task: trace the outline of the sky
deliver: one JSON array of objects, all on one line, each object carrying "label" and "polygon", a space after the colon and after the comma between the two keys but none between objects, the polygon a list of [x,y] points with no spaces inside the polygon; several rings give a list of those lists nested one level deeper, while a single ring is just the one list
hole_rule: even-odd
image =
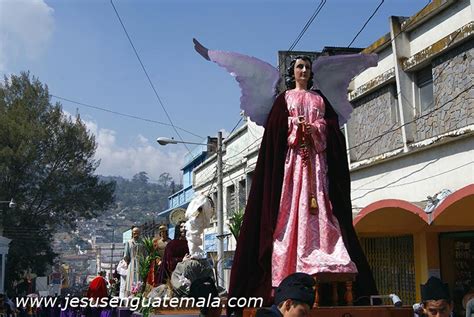
[{"label": "sky", "polygon": [[[128,178],[141,171],[146,171],[154,182],[162,172],[169,172],[178,183],[181,179],[180,171],[187,149],[182,145],[159,146],[155,141],[157,137],[172,137],[179,138],[171,126],[165,113],[147,79],[109,0],[0,0],[0,72],[2,76],[28,71],[49,87],[49,94],[92,106],[168,124],[164,125],[122,116],[52,97],[52,102],[60,102],[65,112],[72,115],[79,113],[98,143],[96,158],[102,161],[96,172],[102,175],[122,176]],[[278,50],[287,50],[296,38],[321,1],[290,0],[113,0],[114,5],[173,124],[193,133],[179,132],[185,141],[200,142],[207,136],[215,136],[219,130],[231,131],[240,119],[240,90],[236,81],[222,68],[205,60],[194,51],[192,37],[196,38],[208,48],[237,52],[254,56],[276,66]],[[294,50],[317,51],[326,46],[346,47],[382,0],[327,0],[323,8],[303,36]],[[355,41],[352,47],[366,47],[389,31],[389,16],[412,16],[430,2],[426,0],[384,0],[378,11]]]}]

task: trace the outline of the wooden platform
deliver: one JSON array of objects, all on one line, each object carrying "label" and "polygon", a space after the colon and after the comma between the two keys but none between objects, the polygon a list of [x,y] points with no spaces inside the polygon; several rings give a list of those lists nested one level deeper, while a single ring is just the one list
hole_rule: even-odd
[{"label": "wooden platform", "polygon": [[[391,306],[347,306],[343,307],[339,306],[340,307],[325,307],[313,308],[310,313],[310,317],[413,317],[414,313],[412,307],[408,306],[400,307],[399,308]],[[199,316],[199,309],[163,309],[152,312],[149,317],[158,316],[183,316],[190,317]],[[255,317],[257,309],[253,308],[244,309],[242,317]],[[128,312],[130,314],[126,316],[136,317],[141,316],[141,314]],[[223,309],[221,317],[225,317],[225,312]]]},{"label": "wooden platform", "polygon": [[[412,307],[408,306],[398,308],[391,306],[346,306],[344,307],[325,307],[313,308],[310,313],[310,317],[413,317],[414,313]],[[256,309],[245,309],[243,313],[243,317],[255,317]]]}]

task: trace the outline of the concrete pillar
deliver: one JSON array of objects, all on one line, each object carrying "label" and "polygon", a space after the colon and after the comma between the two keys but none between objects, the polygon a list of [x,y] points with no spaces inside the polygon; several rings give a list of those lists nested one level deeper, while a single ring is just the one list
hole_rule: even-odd
[{"label": "concrete pillar", "polygon": [[432,272],[439,272],[440,266],[438,234],[438,232],[428,232],[424,231],[414,234],[413,238],[414,248],[415,276],[416,295],[416,299],[419,303],[421,301],[420,284],[424,284],[427,280]]},{"label": "concrete pillar", "polygon": [[413,91],[413,80],[411,75],[404,72],[401,64],[401,60],[410,57],[410,51],[408,35],[401,31],[401,22],[398,17],[392,16],[390,19],[390,30],[392,42],[392,48],[394,61],[396,82],[400,120],[402,127],[401,129],[404,147],[404,151],[407,152],[408,148],[407,144],[414,141],[414,123],[407,124],[407,122],[411,122],[414,118]]},{"label": "concrete pillar", "polygon": [[474,22],[474,0],[470,0],[471,14],[471,18]]}]

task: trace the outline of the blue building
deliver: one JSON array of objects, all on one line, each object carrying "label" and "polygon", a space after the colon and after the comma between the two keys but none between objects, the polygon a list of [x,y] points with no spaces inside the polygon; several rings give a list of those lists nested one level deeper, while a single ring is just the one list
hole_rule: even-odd
[{"label": "blue building", "polygon": [[[215,154],[217,146],[217,138],[213,137],[208,137],[206,141],[196,147],[190,152],[185,155],[184,161],[184,165],[181,169],[183,173],[182,184],[183,184],[183,188],[168,197],[168,208],[165,210],[158,213],[157,217],[163,217],[169,220],[169,215],[174,211],[178,209],[183,209],[185,210],[194,196],[193,181],[193,170],[209,157]],[[169,231],[169,235],[172,239],[174,235],[174,228],[172,225]]]}]

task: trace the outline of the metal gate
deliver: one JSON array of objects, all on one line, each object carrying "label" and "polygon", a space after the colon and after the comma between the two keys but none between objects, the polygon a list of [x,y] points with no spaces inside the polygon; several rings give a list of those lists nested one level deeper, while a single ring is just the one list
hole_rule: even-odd
[{"label": "metal gate", "polygon": [[396,294],[401,298],[404,304],[412,305],[416,300],[415,272],[413,241],[413,236],[401,236],[397,237],[387,237],[359,238],[372,270],[377,286],[378,290],[381,295]]}]

